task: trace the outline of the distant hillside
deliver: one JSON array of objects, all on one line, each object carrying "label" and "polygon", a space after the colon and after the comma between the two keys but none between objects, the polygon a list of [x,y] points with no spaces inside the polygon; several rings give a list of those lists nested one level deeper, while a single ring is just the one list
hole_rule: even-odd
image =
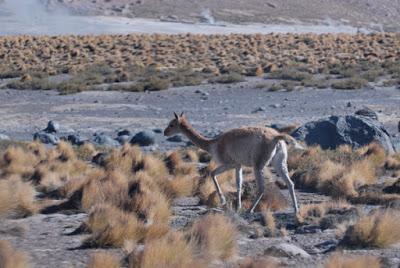
[{"label": "distant hillside", "polygon": [[[400,0],[324,0],[320,1],[310,0],[201,0],[194,1],[180,0],[80,0],[60,0],[76,13],[142,17],[149,18],[165,18],[173,20],[183,20],[198,21],[210,15],[218,21],[223,21],[235,23],[246,23],[250,22],[265,23],[294,23],[299,21],[307,23],[338,21],[355,26],[370,26],[378,30],[382,28],[391,31],[400,31]],[[58,0],[46,0],[51,4],[61,2]]]}]

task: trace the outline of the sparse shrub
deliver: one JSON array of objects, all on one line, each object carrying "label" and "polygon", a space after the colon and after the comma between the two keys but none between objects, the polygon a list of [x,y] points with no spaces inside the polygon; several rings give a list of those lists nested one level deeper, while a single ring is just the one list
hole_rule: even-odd
[{"label": "sparse shrub", "polygon": [[92,234],[84,243],[85,245],[92,246],[113,246],[120,247],[124,246],[125,241],[131,241],[136,242],[143,237],[144,231],[142,224],[138,220],[133,213],[127,213],[122,211],[117,208],[107,205],[102,205],[93,209],[86,224]]},{"label": "sparse shrub", "polygon": [[223,74],[219,76],[209,80],[209,82],[214,83],[228,84],[232,83],[236,83],[245,81],[242,75],[238,73],[229,73],[227,74]]},{"label": "sparse shrub", "polygon": [[183,235],[177,232],[171,231],[163,237],[159,239],[147,242],[142,252],[133,252],[129,255],[128,268],[151,268],[155,267],[176,268],[195,267],[199,267],[196,261],[191,245],[187,243]]},{"label": "sparse shrub", "polygon": [[381,263],[379,258],[375,256],[365,256],[359,255],[361,256],[351,255],[344,255],[339,253],[335,253],[329,257],[325,262],[324,267],[327,268],[362,268],[366,267],[373,268],[379,268],[381,267]]},{"label": "sparse shrub", "polygon": [[239,263],[239,268],[276,268],[280,267],[278,264],[278,262],[272,258],[266,258],[256,259],[248,257],[244,260],[240,262]]},{"label": "sparse shrub", "polygon": [[92,254],[91,258],[87,267],[88,268],[120,268],[120,262],[118,257],[109,253],[103,252],[99,252]]},{"label": "sparse shrub", "polygon": [[309,73],[293,68],[282,68],[284,69],[279,69],[275,71],[271,72],[268,78],[273,79],[287,80],[298,81],[309,80],[311,79],[311,75]]},{"label": "sparse shrub", "polygon": [[357,77],[353,77],[351,78],[343,79],[332,83],[332,88],[336,89],[349,90],[360,89],[364,87],[368,84],[368,81],[362,78]]},{"label": "sparse shrub", "polygon": [[342,245],[359,248],[372,247],[384,248],[400,242],[400,214],[394,210],[386,210],[382,211],[376,211],[368,215],[362,217],[353,225],[348,228],[341,242]]},{"label": "sparse shrub", "polygon": [[195,245],[198,251],[206,258],[227,260],[232,258],[235,256],[237,247],[236,242],[236,228],[228,219],[221,215],[208,215],[195,222],[190,231],[190,236],[191,240]]},{"label": "sparse shrub", "polygon": [[27,254],[13,248],[10,242],[4,240],[0,240],[0,267],[5,268],[28,268],[32,266],[29,263],[29,259]]},{"label": "sparse shrub", "polygon": [[36,78],[36,77],[29,80],[24,81],[20,80],[14,81],[8,83],[7,86],[8,88],[20,90],[50,90],[55,88],[55,84],[50,82],[49,82],[48,78]]}]

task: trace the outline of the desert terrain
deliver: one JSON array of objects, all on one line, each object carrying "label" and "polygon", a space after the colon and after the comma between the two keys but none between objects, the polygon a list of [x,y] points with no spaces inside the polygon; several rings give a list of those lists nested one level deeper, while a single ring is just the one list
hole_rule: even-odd
[{"label": "desert terrain", "polygon": [[[400,267],[400,68],[399,1],[260,1],[175,1],[167,0],[29,1],[0,1],[0,119],[0,268],[55,267],[115,268],[122,267],[249,267],[344,267]],[[298,145],[288,142],[288,167],[300,208],[298,214],[294,213],[287,184],[273,167],[265,167],[263,175],[266,190],[255,212],[248,212],[258,192],[252,167],[243,167],[242,209],[237,210],[236,176],[233,169],[217,176],[228,203],[222,206],[211,176],[218,164],[208,152],[199,149],[184,135],[164,136],[163,131],[174,117],[174,112],[181,114],[206,138],[212,139],[233,128],[244,126],[272,127],[281,135],[291,135]]]}]

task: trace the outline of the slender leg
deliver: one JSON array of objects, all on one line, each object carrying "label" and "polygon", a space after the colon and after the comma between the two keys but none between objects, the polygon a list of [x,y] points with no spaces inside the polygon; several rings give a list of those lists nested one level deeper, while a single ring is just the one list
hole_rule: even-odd
[{"label": "slender leg", "polygon": [[254,170],[256,181],[257,183],[258,193],[257,197],[251,207],[250,212],[251,213],[253,213],[256,207],[261,200],[264,194],[265,185],[264,184],[263,170],[263,166],[259,167],[255,167]]},{"label": "slender leg", "polygon": [[236,210],[238,211],[240,210],[242,205],[241,206],[241,201],[242,183],[243,183],[242,168],[240,167],[236,167],[236,177],[237,195],[237,206]]},{"label": "slender leg", "polygon": [[289,189],[289,191],[292,201],[294,210],[296,214],[298,213],[299,209],[296,197],[295,195],[294,184],[290,178],[287,166],[287,153],[286,144],[279,144],[279,148],[277,153],[273,160],[273,164],[275,169],[278,174],[286,183]]},{"label": "slender leg", "polygon": [[217,175],[222,173],[232,168],[233,167],[223,165],[218,167],[210,173],[212,178],[218,194],[220,198],[221,204],[222,206],[226,205],[226,201],[225,196],[224,196],[220,186],[217,179]]}]

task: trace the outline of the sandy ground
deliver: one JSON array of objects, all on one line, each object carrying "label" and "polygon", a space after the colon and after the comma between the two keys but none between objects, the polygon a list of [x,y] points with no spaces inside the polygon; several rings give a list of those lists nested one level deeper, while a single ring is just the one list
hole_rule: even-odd
[{"label": "sandy ground", "polygon": [[[61,96],[55,91],[30,91],[0,90],[0,132],[15,138],[29,140],[34,132],[44,128],[49,120],[54,120],[60,123],[65,132],[75,131],[89,137],[98,130],[115,136],[118,129],[126,128],[136,132],[146,129],[164,128],[171,118],[174,111],[184,111],[195,126],[208,135],[214,135],[220,131],[244,125],[264,125],[273,123],[300,124],[313,120],[337,114],[351,114],[355,111],[365,106],[377,111],[379,118],[392,134],[397,133],[397,124],[400,118],[399,104],[400,100],[399,89],[393,88],[378,88],[348,91],[327,89],[306,89],[289,92],[271,92],[261,89],[255,89],[256,85],[265,81],[259,78],[251,78],[246,82],[229,85],[203,85],[194,87],[174,88],[167,91],[139,93],[99,91],[85,92],[73,95]],[[160,134],[159,141],[160,146],[172,146],[172,143],[165,143],[165,139]],[[265,111],[255,112],[260,107]]]}]

